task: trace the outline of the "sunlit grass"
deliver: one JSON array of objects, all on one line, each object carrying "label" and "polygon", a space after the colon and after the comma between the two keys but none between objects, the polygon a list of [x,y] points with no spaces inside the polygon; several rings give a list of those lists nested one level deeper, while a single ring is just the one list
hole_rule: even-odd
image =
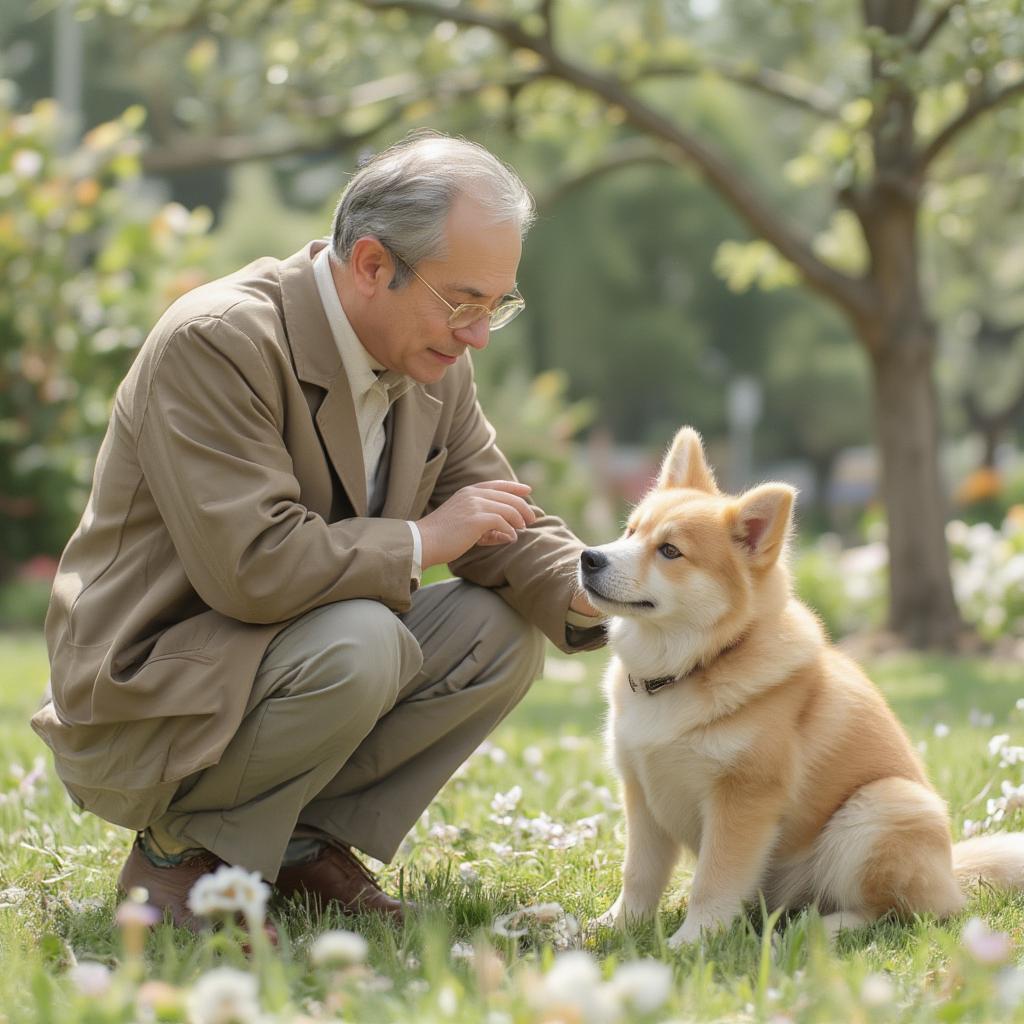
[{"label": "sunlit grass", "polygon": [[[906,926],[887,921],[827,946],[815,915],[798,915],[766,935],[759,911],[701,947],[671,953],[665,942],[682,918],[689,872],[681,865],[657,921],[625,935],[587,932],[586,922],[608,907],[618,888],[623,836],[615,785],[602,751],[601,652],[568,659],[552,652],[545,678],[440,794],[381,878],[390,891],[402,890],[425,907],[404,929],[393,930],[372,919],[318,918],[305,907],[271,905],[282,943],[259,970],[267,1019],[436,1020],[511,1022],[575,1018],[557,1008],[540,979],[555,955],[540,930],[518,941],[492,933],[495,918],[525,905],[555,902],[584,925],[578,942],[597,958],[607,979],[624,962],[648,956],[671,964],[674,975],[671,999],[649,1014],[619,1006],[619,1019],[661,1021],[669,1019],[806,1021],[885,1020],[1024,1020],[1010,989],[1017,976],[975,963],[960,949],[959,933],[967,917],[980,916],[1019,943],[1024,936],[1024,897],[987,891],[975,894],[965,915],[943,925],[924,920]],[[112,925],[115,875],[132,839],[128,833],[74,810],[45,759],[38,779],[32,771],[45,750],[26,724],[46,681],[45,650],[37,636],[0,637],[0,1020],[88,1022],[148,1019],[130,1000],[78,995],[66,974],[72,962],[94,960],[114,967],[122,960],[120,938]],[[987,747],[994,732],[1024,743],[1024,714],[1014,707],[1024,692],[1024,669],[1015,664],[902,655],[878,660],[871,669],[917,744],[959,830],[964,819],[980,820],[1003,778],[1020,784],[1021,766],[1002,768]],[[202,973],[220,963],[251,969],[236,935],[196,938],[161,925],[149,938],[145,973],[185,993]],[[345,979],[310,965],[309,946],[325,928],[356,928],[370,943],[369,969]],[[487,979],[462,954],[486,942],[507,964],[501,977]],[[575,1009],[577,1021],[599,1019],[585,1007]],[[186,1019],[181,1006],[161,1019]],[[1018,812],[1007,826],[1024,827]]]}]

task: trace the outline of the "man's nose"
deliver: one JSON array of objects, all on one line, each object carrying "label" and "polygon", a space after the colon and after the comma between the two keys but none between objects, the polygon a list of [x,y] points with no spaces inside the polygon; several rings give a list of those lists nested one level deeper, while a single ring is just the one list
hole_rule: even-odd
[{"label": "man's nose", "polygon": [[462,343],[478,350],[484,349],[489,342],[490,322],[488,317],[484,316],[467,327],[461,328],[453,331],[454,336]]}]

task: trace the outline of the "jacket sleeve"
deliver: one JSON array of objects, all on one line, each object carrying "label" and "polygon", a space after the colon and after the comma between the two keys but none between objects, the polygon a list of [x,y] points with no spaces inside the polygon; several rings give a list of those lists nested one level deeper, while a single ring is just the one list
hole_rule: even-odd
[{"label": "jacket sleeve", "polygon": [[355,517],[330,524],[304,506],[283,434],[283,391],[251,338],[219,317],[201,317],[182,326],[168,339],[150,376],[136,435],[137,455],[145,480],[194,589],[211,608],[246,623],[280,622],[324,604],[354,598],[376,599],[398,612],[409,608],[411,591],[412,537],[405,521]]},{"label": "jacket sleeve", "polygon": [[[590,649],[604,642],[603,628],[583,630],[568,628],[566,618],[575,589],[578,558],[585,546],[556,515],[539,515],[535,523],[521,532],[517,541],[510,544],[473,548],[449,565],[453,574],[497,591],[513,608],[543,631],[562,651]],[[475,383],[470,369],[458,394],[448,441],[448,457],[430,503],[435,508],[461,488],[475,482],[497,479],[515,480],[513,470],[496,444],[495,431],[485,417],[477,399]]]}]

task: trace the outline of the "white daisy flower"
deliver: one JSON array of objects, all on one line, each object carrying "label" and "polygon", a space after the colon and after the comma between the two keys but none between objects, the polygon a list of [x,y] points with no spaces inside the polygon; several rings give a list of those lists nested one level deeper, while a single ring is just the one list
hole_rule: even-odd
[{"label": "white daisy flower", "polygon": [[668,1000],[672,987],[672,970],[667,964],[650,958],[625,963],[616,971],[610,983],[611,988],[616,998],[631,1009],[639,1013],[650,1013],[659,1008]]},{"label": "white daisy flower", "polygon": [[214,968],[199,978],[186,998],[190,1024],[253,1024],[261,1019],[257,980],[254,976],[230,967]]},{"label": "white daisy flower", "polygon": [[241,913],[251,929],[262,926],[271,889],[263,880],[258,872],[251,873],[240,867],[233,867],[224,865],[214,872],[203,876],[194,884],[189,896],[189,907],[196,916],[208,917]]},{"label": "white daisy flower", "polygon": [[112,973],[106,965],[97,962],[83,961],[74,964],[68,971],[68,976],[75,988],[80,994],[89,998],[99,998],[105,995],[110,989],[112,982]]},{"label": "white daisy flower", "polygon": [[323,933],[315,940],[310,951],[311,960],[316,965],[348,966],[364,962],[367,957],[369,948],[366,939],[359,934],[343,930],[331,930]]}]

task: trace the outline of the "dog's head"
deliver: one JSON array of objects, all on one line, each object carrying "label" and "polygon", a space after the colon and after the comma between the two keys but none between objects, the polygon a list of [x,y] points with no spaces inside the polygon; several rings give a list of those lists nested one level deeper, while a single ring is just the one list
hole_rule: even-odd
[{"label": "dog's head", "polygon": [[578,580],[592,604],[609,615],[627,619],[643,619],[667,628],[719,633],[731,637],[745,629],[756,608],[758,595],[769,590],[775,598],[788,593],[788,576],[780,558],[786,546],[795,490],[784,483],[766,483],[735,497],[721,493],[706,460],[700,436],[690,427],[680,429],[661,467],[657,484],[631,513],[623,537],[613,542],[581,553]]}]

